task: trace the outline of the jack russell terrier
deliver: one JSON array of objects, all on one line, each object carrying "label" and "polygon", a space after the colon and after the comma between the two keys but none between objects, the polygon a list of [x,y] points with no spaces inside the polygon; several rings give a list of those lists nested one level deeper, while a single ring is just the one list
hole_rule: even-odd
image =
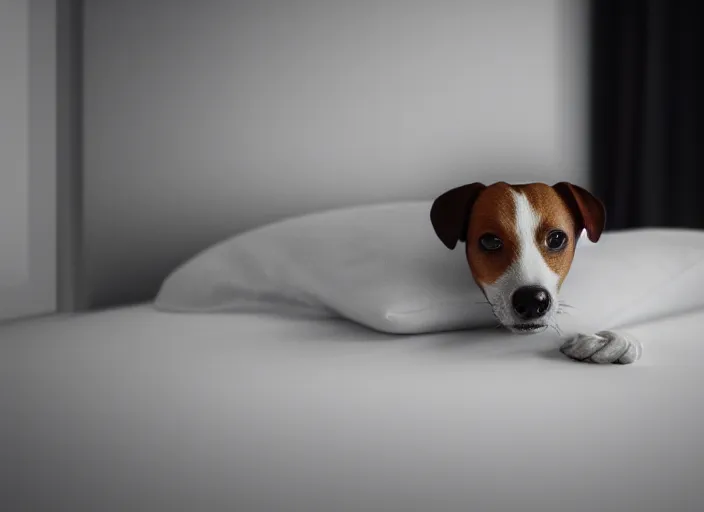
[{"label": "jack russell terrier", "polygon": [[541,183],[515,185],[499,182],[488,186],[478,183],[469,184],[447,191],[434,201],[429,215],[436,234],[446,247],[453,250],[459,242],[465,242],[465,253],[473,278],[482,291],[500,324],[515,333],[526,334],[540,332],[553,325],[560,308],[557,298],[560,288],[569,271],[579,236],[585,230],[590,242],[598,242],[604,228],[606,215],[604,205],[588,191],[565,181],[552,186]]}]

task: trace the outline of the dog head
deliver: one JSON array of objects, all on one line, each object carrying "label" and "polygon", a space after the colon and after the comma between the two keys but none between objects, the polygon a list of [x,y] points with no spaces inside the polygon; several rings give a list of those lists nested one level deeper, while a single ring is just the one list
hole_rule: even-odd
[{"label": "dog head", "polygon": [[477,182],[447,191],[434,201],[430,214],[432,225],[438,237],[451,251],[460,242],[464,242],[466,256],[473,278],[484,294],[499,322],[514,333],[539,333],[555,323],[555,316],[559,310],[558,293],[572,263],[578,238],[584,230],[591,242],[598,242],[605,225],[605,210],[603,204],[588,191],[565,181],[552,186],[541,183],[516,185],[501,182],[486,186]]}]

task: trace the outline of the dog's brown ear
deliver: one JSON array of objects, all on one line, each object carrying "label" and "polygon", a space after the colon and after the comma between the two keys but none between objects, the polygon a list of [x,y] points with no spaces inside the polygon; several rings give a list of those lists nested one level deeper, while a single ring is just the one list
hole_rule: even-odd
[{"label": "dog's brown ear", "polygon": [[432,225],[439,239],[450,249],[454,249],[458,241],[465,242],[469,216],[473,205],[479,195],[487,186],[477,182],[452,189],[444,193],[435,200],[431,208],[430,215]]},{"label": "dog's brown ear", "polygon": [[605,227],[606,217],[606,212],[603,203],[589,192],[583,188],[567,182],[561,182],[554,185],[553,187],[566,203],[571,210],[577,224],[578,230],[586,229],[587,235],[591,242],[598,242]]}]

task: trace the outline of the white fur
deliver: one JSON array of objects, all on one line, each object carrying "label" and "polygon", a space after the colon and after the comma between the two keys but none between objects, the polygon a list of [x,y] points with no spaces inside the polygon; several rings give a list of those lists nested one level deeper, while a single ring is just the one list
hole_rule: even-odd
[{"label": "white fur", "polygon": [[551,298],[551,307],[539,321],[546,326],[554,323],[557,307],[557,299],[559,276],[548,266],[536,244],[536,232],[540,224],[540,214],[534,209],[525,195],[512,190],[516,213],[515,222],[518,248],[518,258],[496,282],[484,287],[487,298],[492,305],[494,312],[501,324],[509,326],[522,322],[514,314],[511,302],[511,297],[514,291],[520,287],[531,285],[541,286],[548,290]]}]

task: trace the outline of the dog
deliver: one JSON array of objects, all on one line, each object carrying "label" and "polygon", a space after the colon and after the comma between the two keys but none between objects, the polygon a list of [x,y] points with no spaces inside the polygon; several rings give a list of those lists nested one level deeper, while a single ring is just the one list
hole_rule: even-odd
[{"label": "dog", "polygon": [[487,186],[481,183],[471,183],[445,192],[433,202],[430,213],[431,223],[437,236],[448,249],[453,250],[459,242],[465,243],[465,254],[473,279],[482,291],[498,322],[513,333],[522,334],[538,333],[556,324],[556,315],[561,311],[558,294],[572,264],[577,241],[584,231],[591,242],[598,242],[605,227],[606,213],[602,202],[585,189],[567,182],[561,182],[552,186],[542,183],[511,185],[505,182],[499,182]]}]

